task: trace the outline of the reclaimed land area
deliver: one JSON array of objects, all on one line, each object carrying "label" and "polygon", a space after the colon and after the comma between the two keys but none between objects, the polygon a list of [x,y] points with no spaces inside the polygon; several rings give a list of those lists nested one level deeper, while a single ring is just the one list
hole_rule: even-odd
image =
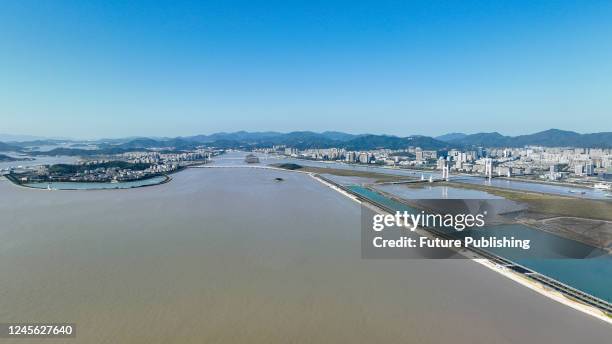
[{"label": "reclaimed land area", "polygon": [[579,217],[609,221],[612,221],[612,203],[605,200],[598,200],[548,194],[525,191],[513,190],[503,188],[481,185],[477,185],[458,182],[444,182],[439,184],[448,186],[482,191],[514,201],[526,203],[531,211],[539,213],[557,216]]},{"label": "reclaimed land area", "polygon": [[404,180],[411,180],[415,178],[405,176],[393,175],[376,172],[365,171],[345,169],[330,168],[306,166],[290,163],[283,163],[281,164],[276,164],[270,165],[275,167],[290,170],[297,170],[303,172],[307,172],[321,174],[329,174],[338,176],[353,177],[368,178],[373,179],[375,183],[399,181]]},{"label": "reclaimed land area", "polygon": [[[436,186],[445,186],[482,191],[527,205],[528,210],[506,215],[509,221],[516,222],[576,241],[600,248],[612,253],[612,203],[604,200],[595,200],[508,189],[483,185],[477,185],[452,181],[450,182],[436,182]],[[279,168],[306,172],[373,179],[375,183],[405,180],[410,180],[410,177],[392,175],[376,172],[304,166],[290,163],[272,165]],[[405,184],[405,187],[414,188],[421,188],[424,184]]]},{"label": "reclaimed land area", "polygon": [[496,187],[455,182],[445,182],[439,184],[460,188],[484,191],[506,199],[522,203],[527,205],[528,210],[516,214],[512,214],[515,221],[567,238],[588,244],[612,252],[612,202],[608,201],[570,197],[523,191],[512,190]]}]

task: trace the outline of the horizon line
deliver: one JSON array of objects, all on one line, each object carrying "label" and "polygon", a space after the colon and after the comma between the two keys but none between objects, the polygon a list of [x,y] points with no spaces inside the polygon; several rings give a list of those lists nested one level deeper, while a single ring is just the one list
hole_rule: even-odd
[{"label": "horizon line", "polygon": [[381,136],[401,137],[421,136],[434,138],[446,135],[455,134],[471,135],[480,134],[491,134],[496,133],[503,136],[514,137],[539,133],[552,130],[556,130],[576,133],[582,135],[602,133],[612,132],[612,131],[586,132],[580,132],[572,130],[553,128],[542,130],[530,133],[526,133],[515,135],[510,135],[504,134],[498,131],[482,131],[469,133],[458,131],[453,131],[438,135],[411,134],[403,136],[385,133],[381,133],[367,132],[357,133],[349,131],[331,130],[318,131],[310,130],[299,130],[285,131],[263,130],[249,131],[244,129],[232,131],[217,131],[209,133],[202,133],[187,135],[170,136],[150,135],[133,135],[112,137],[112,136],[93,138],[82,138],[70,137],[23,134],[18,134],[0,133],[0,137],[3,136],[25,137],[30,139],[20,140],[6,140],[1,142],[23,142],[39,140],[74,141],[94,141],[109,140],[132,139],[148,138],[149,139],[168,139],[187,138],[197,136],[209,136],[217,134],[254,133],[274,133],[282,135],[298,132],[305,132],[319,134],[329,132],[346,134],[358,136],[370,135]]}]

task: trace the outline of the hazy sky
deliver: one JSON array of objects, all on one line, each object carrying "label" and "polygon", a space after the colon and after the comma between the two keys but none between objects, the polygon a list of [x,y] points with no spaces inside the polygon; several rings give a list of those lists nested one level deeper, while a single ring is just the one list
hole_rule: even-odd
[{"label": "hazy sky", "polygon": [[435,135],[453,131],[469,132],[496,131],[506,134],[529,133],[553,127],[583,132],[612,131],[612,0],[568,1],[355,1],[139,1],[6,1],[0,1],[0,133],[92,138],[140,135],[171,136],[241,130],[303,130]]}]

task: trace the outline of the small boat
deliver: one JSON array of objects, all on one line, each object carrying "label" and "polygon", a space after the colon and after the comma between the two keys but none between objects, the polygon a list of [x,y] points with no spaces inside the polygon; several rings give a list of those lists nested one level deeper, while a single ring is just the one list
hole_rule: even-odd
[{"label": "small boat", "polygon": [[581,194],[583,195],[587,193],[584,191],[578,191],[570,190],[567,192],[574,194]]}]

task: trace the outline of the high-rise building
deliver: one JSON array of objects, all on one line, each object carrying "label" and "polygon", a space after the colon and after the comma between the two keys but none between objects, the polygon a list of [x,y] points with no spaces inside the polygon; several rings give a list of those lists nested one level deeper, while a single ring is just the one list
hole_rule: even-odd
[{"label": "high-rise building", "polygon": [[574,168],[574,173],[579,176],[582,176],[584,171],[583,170],[584,166],[581,164],[576,164]]}]

